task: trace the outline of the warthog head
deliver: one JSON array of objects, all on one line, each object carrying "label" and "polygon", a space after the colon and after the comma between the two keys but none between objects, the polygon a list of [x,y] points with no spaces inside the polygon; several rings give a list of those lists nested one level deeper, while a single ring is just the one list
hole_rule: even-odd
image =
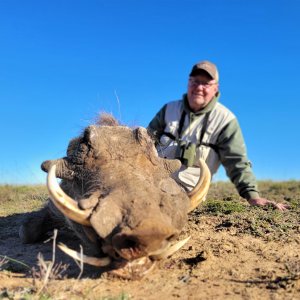
[{"label": "warthog head", "polygon": [[[100,266],[110,265],[116,274],[125,277],[135,276],[134,269],[141,274],[148,272],[152,267],[152,261],[169,256],[184,244],[187,240],[174,243],[178,235],[187,221],[188,212],[197,206],[207,193],[210,180],[210,175],[206,165],[202,162],[203,175],[195,189],[188,194],[172,179],[172,174],[180,168],[181,164],[179,160],[169,160],[158,157],[154,144],[146,129],[140,127],[135,129],[117,125],[115,120],[105,117],[100,124],[87,127],[81,136],[72,140],[69,144],[66,157],[57,160],[45,161],[42,165],[42,169],[48,172],[47,184],[51,200],[59,211],[68,219],[80,225],[85,236],[92,243],[93,253],[98,253],[92,257],[81,255],[63,245],[59,247],[68,254],[89,264]],[[63,179],[60,186],[57,182],[56,177]]]}]

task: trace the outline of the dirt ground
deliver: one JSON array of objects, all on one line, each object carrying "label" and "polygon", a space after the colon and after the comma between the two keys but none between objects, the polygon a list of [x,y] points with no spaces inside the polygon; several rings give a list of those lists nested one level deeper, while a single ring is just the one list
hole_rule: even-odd
[{"label": "dirt ground", "polygon": [[[300,299],[300,208],[300,183],[295,181],[284,183],[264,183],[261,188],[265,197],[291,204],[291,209],[284,213],[265,208],[249,207],[246,201],[238,197],[230,185],[225,183],[214,184],[209,194],[207,202],[189,215],[189,221],[179,239],[191,236],[189,242],[170,258],[159,262],[151,274],[140,280],[125,280],[112,277],[100,269],[85,267],[80,279],[78,277],[81,271],[77,264],[59,250],[55,249],[55,263],[70,264],[65,272],[58,265],[56,277],[43,282],[45,275],[39,273],[41,269],[37,264],[38,253],[42,253],[45,261],[51,261],[53,254],[52,241],[30,245],[23,245],[18,238],[18,229],[26,213],[2,213],[0,219],[0,299],[273,299]],[[66,229],[58,233],[57,242],[62,241],[70,247],[78,249],[79,241]],[[1,206],[15,205],[15,202],[4,201],[2,196],[0,200]],[[58,279],[62,274],[65,279]],[[35,266],[35,272],[31,271]]]}]

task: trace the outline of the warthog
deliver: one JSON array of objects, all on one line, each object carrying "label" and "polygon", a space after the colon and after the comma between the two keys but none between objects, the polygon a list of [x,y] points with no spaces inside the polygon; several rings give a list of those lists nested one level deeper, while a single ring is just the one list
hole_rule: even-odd
[{"label": "warthog", "polygon": [[[171,255],[183,245],[188,239],[179,242],[175,242],[187,220],[188,213],[200,203],[207,193],[210,181],[210,173],[205,163],[201,161],[202,175],[195,189],[187,194],[176,182],[172,176],[180,168],[181,164],[179,160],[170,160],[158,157],[154,144],[146,129],[141,127],[134,129],[120,125],[111,117],[104,115],[97,124],[87,127],[81,135],[70,142],[67,151],[67,156],[56,160],[45,161],[42,165],[42,169],[48,173],[47,184],[51,200],[40,212],[33,212],[23,224],[20,229],[20,236],[24,243],[29,243],[37,241],[50,229],[57,225],[57,220],[63,220],[68,222],[82,241],[85,250],[90,256],[82,255],[62,245],[58,247],[74,258],[89,264],[101,267],[109,266],[114,274],[128,278],[138,275],[142,276],[152,269],[154,261]],[[61,185],[57,183],[56,177],[62,178]],[[61,218],[62,214],[66,217]]]}]

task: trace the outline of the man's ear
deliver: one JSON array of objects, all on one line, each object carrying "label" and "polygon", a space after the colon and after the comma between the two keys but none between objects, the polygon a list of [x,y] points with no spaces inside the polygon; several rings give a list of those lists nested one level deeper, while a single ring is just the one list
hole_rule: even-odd
[{"label": "man's ear", "polygon": [[215,86],[215,95],[217,95],[219,91],[219,84],[218,82]]}]

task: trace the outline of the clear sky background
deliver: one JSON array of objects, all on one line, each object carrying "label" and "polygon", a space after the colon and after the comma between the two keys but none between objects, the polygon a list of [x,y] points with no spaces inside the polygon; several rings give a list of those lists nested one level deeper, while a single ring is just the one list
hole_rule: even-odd
[{"label": "clear sky background", "polygon": [[[193,64],[206,58],[218,64],[220,75],[221,102],[237,115],[246,141],[249,156],[258,179],[287,180],[300,178],[299,90],[300,72],[300,1],[294,0],[130,0],[56,0],[46,1],[0,0],[0,100],[1,104],[0,179],[0,184],[45,183],[45,175],[40,169],[41,161],[63,157],[69,140],[79,134],[83,128],[92,123],[99,111],[107,111],[112,113],[125,124],[145,126],[165,102],[179,99],[186,90],[188,75]],[[226,180],[223,170],[214,179]]]}]

